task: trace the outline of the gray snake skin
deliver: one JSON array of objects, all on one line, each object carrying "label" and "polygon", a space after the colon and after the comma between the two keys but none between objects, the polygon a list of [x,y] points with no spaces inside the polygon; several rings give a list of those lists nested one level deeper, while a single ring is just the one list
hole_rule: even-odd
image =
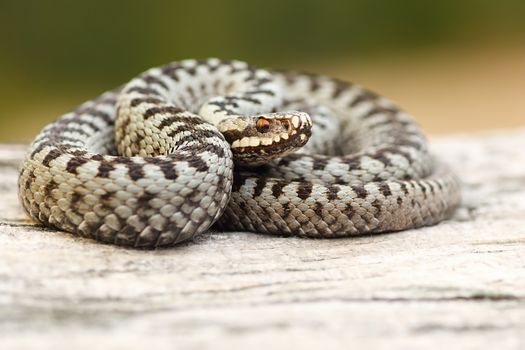
[{"label": "gray snake skin", "polygon": [[248,231],[271,234],[326,238],[396,231],[438,223],[452,214],[460,201],[460,185],[456,177],[429,154],[425,137],[412,118],[384,98],[357,85],[318,75],[261,70],[239,61],[212,60],[184,60],[148,70],[126,84],[85,103],[45,127],[32,143],[19,175],[19,198],[29,216],[45,225],[103,242],[140,248],[171,246],[205,232],[213,223],[217,229]]}]

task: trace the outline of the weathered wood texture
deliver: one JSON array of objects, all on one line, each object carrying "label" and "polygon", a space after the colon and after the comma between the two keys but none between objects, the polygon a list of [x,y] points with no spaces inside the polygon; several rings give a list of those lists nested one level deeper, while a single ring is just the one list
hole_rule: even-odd
[{"label": "weathered wood texture", "polygon": [[432,140],[435,152],[451,164],[464,181],[464,203],[453,219],[437,226],[397,233],[348,239],[318,240],[273,237],[248,233],[209,233],[190,243],[171,249],[152,251],[138,251],[103,245],[35,225],[27,220],[18,203],[16,192],[17,167],[26,147],[10,145],[0,146],[0,348],[72,348],[91,349],[106,346],[125,349],[245,348],[284,349],[296,348],[306,349],[322,347],[328,349],[375,348],[398,349],[445,348],[478,349],[482,348],[525,349],[525,129],[484,134],[443,137]]}]

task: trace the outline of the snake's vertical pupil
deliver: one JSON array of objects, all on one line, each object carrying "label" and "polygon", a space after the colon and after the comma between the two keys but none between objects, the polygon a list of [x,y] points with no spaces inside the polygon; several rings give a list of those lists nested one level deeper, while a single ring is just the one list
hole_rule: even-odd
[{"label": "snake's vertical pupil", "polygon": [[263,117],[259,117],[256,123],[256,128],[258,132],[265,133],[269,131],[270,129],[270,123],[267,119]]}]

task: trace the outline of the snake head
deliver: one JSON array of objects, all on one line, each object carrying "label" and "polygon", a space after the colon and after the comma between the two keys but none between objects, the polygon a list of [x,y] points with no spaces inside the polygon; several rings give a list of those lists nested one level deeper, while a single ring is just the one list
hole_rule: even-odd
[{"label": "snake head", "polygon": [[279,158],[289,154],[297,150],[306,144],[311,135],[312,121],[307,113],[296,111],[282,112],[230,118],[224,120],[217,126],[231,146],[232,153],[236,164],[244,166],[256,166],[261,165],[275,158]]}]

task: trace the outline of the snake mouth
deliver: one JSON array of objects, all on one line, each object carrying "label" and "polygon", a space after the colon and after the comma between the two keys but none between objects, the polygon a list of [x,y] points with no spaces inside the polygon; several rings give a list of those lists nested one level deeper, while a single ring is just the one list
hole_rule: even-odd
[{"label": "snake mouth", "polygon": [[241,149],[261,147],[269,146],[270,147],[275,144],[283,142],[288,142],[291,136],[287,133],[279,133],[281,134],[271,135],[267,137],[262,136],[262,137],[258,136],[244,137],[241,139],[235,140],[231,145],[232,149]]},{"label": "snake mouth", "polygon": [[280,158],[290,154],[296,151],[306,144],[312,132],[308,129],[300,132],[293,132],[292,134],[284,133],[275,136],[271,139],[267,138],[248,137],[235,141],[231,148],[234,158],[236,164],[250,167],[264,164],[276,158]]}]

